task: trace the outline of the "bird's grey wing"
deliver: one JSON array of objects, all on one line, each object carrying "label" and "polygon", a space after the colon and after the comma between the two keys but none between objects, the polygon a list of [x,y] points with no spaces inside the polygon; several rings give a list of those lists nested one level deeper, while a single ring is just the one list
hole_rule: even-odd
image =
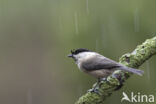
[{"label": "bird's grey wing", "polygon": [[86,60],[88,61],[83,62],[83,64],[81,64],[81,67],[85,69],[86,71],[90,71],[104,69],[112,69],[120,67],[120,64],[110,59],[103,57],[105,56],[98,55],[95,57],[91,57],[93,58]]}]

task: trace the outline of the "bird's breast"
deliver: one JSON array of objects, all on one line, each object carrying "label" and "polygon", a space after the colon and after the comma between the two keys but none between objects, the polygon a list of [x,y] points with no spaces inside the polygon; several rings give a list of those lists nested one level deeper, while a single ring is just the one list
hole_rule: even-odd
[{"label": "bird's breast", "polygon": [[80,63],[77,63],[79,70],[85,72],[85,70],[82,66],[82,63],[78,62]]},{"label": "bird's breast", "polygon": [[111,73],[112,75],[113,70],[105,69],[101,69],[99,70],[87,71],[87,73],[97,78],[104,78],[110,75]]}]

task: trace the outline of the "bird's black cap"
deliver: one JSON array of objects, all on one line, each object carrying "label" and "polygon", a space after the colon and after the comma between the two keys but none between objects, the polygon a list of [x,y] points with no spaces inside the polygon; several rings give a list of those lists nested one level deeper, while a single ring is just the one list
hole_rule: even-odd
[{"label": "bird's black cap", "polygon": [[71,49],[71,54],[68,55],[68,57],[73,57],[73,55],[76,55],[82,52],[92,52],[89,50],[84,48],[80,48],[78,49],[74,50],[76,49],[72,50]]},{"label": "bird's black cap", "polygon": [[72,50],[71,49],[71,53],[75,55],[80,53],[83,52],[90,52],[90,50],[83,48],[78,48],[80,49]]}]

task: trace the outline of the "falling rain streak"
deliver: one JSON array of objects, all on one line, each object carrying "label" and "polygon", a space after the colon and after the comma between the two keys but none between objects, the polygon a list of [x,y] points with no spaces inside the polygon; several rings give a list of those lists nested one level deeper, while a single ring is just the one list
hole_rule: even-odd
[{"label": "falling rain streak", "polygon": [[108,46],[107,41],[107,33],[105,32],[105,28],[103,23],[101,26],[101,35],[103,48],[106,48]]},{"label": "falling rain streak", "polygon": [[134,30],[135,32],[139,32],[139,13],[138,8],[137,8],[134,13]]},{"label": "falling rain streak", "polygon": [[96,38],[96,46],[95,47],[97,53],[99,50],[98,38],[97,40]]},{"label": "falling rain streak", "polygon": [[76,11],[74,15],[75,21],[75,28],[76,34],[79,34],[78,23],[78,18],[77,13]]},{"label": "falling rain streak", "polygon": [[146,67],[147,75],[147,79],[150,80],[150,67],[148,59],[146,62]]},{"label": "falling rain streak", "polygon": [[32,89],[30,87],[27,91],[27,104],[32,104]]},{"label": "falling rain streak", "polygon": [[79,96],[83,95],[82,94],[83,89],[81,85],[78,85],[78,90],[77,91]]},{"label": "falling rain streak", "polygon": [[89,11],[88,0],[86,0],[86,11],[88,15],[89,13]]},{"label": "falling rain streak", "polygon": [[63,28],[62,19],[60,15],[59,17],[58,23],[59,27],[59,31],[62,31]]}]

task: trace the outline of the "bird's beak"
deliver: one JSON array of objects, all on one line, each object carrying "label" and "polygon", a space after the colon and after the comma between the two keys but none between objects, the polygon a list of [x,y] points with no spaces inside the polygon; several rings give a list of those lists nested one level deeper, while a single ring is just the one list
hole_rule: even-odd
[{"label": "bird's beak", "polygon": [[71,58],[74,56],[71,54],[69,54],[68,57]]}]

